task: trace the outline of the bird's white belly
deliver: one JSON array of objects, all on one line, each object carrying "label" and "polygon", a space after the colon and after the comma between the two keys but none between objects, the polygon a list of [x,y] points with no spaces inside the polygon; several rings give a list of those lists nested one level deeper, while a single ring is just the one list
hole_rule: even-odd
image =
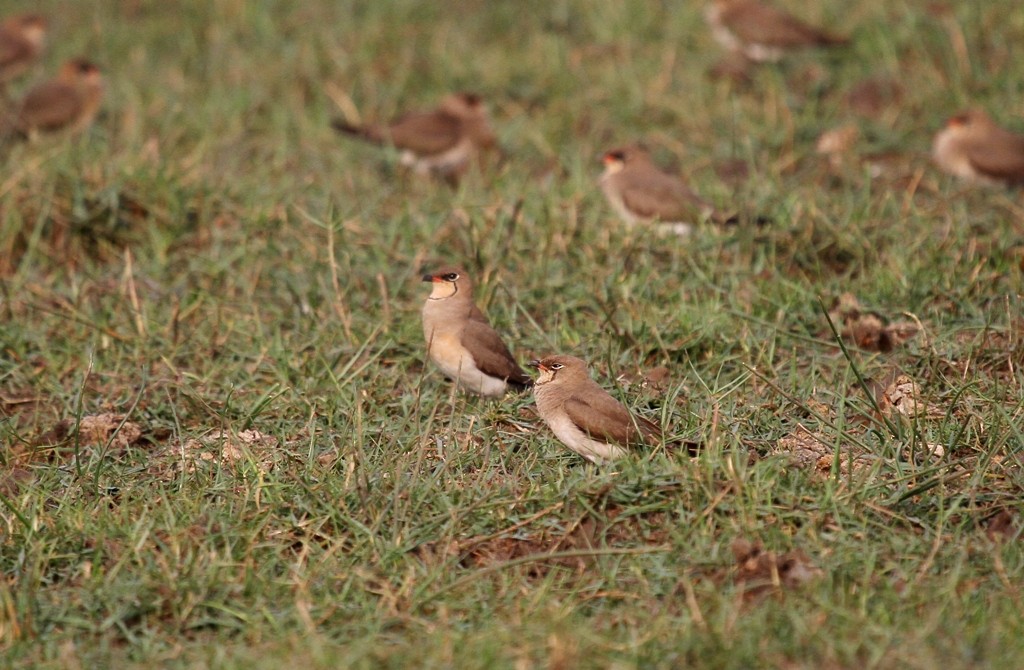
[{"label": "bird's white belly", "polygon": [[472,143],[467,139],[463,139],[448,150],[434,155],[423,156],[408,150],[402,152],[400,159],[402,165],[410,168],[417,174],[425,175],[433,172],[448,173],[460,171],[469,161],[472,151]]},{"label": "bird's white belly", "polygon": [[711,5],[706,12],[706,18],[711,27],[713,39],[730,51],[741,53],[747,58],[755,62],[777,62],[783,57],[783,49],[759,43],[743,43],[723,22],[721,18],[721,8]]},{"label": "bird's white belly", "polygon": [[627,226],[632,226],[637,223],[638,217],[626,207],[622,198],[614,189],[605,187],[603,190],[611,207]]},{"label": "bird's white belly", "polygon": [[560,415],[553,419],[548,421],[548,425],[557,438],[572,450],[590,461],[599,464],[626,456],[626,450],[619,446],[598,441],[593,439],[577,427],[575,423],[564,413],[559,413]]},{"label": "bird's white belly", "polygon": [[430,357],[442,372],[466,390],[488,397],[499,397],[505,394],[507,385],[505,381],[480,371],[469,352],[464,348],[456,335],[439,335],[435,332],[432,337],[428,335]]},{"label": "bird's white belly", "polygon": [[971,181],[987,184],[998,184],[998,182],[979,173],[971,164],[966,152],[962,147],[958,146],[957,139],[950,131],[942,131],[936,137],[933,147],[933,157],[936,163],[945,171],[955,176]]},{"label": "bird's white belly", "polygon": [[[627,226],[633,226],[639,222],[650,223],[650,219],[642,219],[629,209],[617,189],[610,187],[602,178],[600,185],[611,207]],[[681,236],[687,236],[692,232],[693,224],[685,221],[660,221],[657,226],[658,232],[669,233]]]}]

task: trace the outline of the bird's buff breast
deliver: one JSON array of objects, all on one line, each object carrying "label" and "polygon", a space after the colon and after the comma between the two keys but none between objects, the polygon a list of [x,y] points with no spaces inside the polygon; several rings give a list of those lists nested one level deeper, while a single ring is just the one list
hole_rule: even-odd
[{"label": "bird's buff breast", "polygon": [[429,357],[446,376],[456,381],[459,385],[472,392],[489,397],[499,397],[506,392],[506,381],[487,375],[478,369],[471,355],[462,345],[458,333],[440,333],[435,330],[427,332],[425,328],[425,336],[427,340]]},{"label": "bird's buff breast", "polygon": [[572,421],[556,399],[552,398],[550,393],[542,386],[536,386],[535,395],[540,414],[554,434],[562,443],[581,456],[594,463],[599,464],[626,456],[626,450],[616,445],[602,442],[593,439],[584,432]]},{"label": "bird's buff breast", "polygon": [[959,136],[953,131],[947,129],[939,133],[936,137],[933,148],[933,157],[935,161],[942,169],[955,176],[965,179],[990,184],[997,183],[978,173],[971,164],[964,146],[963,138]]}]

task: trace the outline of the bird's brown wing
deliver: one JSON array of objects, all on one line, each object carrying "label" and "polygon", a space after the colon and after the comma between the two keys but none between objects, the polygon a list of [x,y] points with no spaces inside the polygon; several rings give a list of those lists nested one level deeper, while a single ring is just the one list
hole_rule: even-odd
[{"label": "bird's brown wing", "polygon": [[16,122],[17,129],[25,133],[31,129],[56,130],[74,121],[82,111],[83,100],[75,89],[59,82],[50,82],[41,85],[30,91],[19,107]]},{"label": "bird's brown wing", "polygon": [[471,321],[475,321],[490,327],[489,320],[477,306],[475,303],[472,303],[469,311],[466,317]]},{"label": "bird's brown wing", "polygon": [[589,394],[587,400],[575,394],[565,401],[564,408],[572,422],[585,433],[598,440],[624,445],[642,443],[648,438],[658,438],[661,430],[651,422],[641,417],[635,417],[620,403],[601,389],[595,387],[595,392]]},{"label": "bird's brown wing", "polygon": [[649,177],[644,179],[628,180],[623,184],[622,194],[623,204],[631,211],[641,218],[657,219],[664,222],[692,221],[701,218],[701,210],[708,205],[687,187],[682,181],[669,175],[658,174],[656,178]]},{"label": "bird's brown wing", "polygon": [[461,122],[456,117],[437,111],[425,113],[413,113],[400,118],[382,131],[384,140],[401,149],[406,149],[423,156],[441,153],[452,148],[462,139],[463,131]]},{"label": "bird's brown wing", "polygon": [[846,39],[831,35],[807,24],[786,12],[775,7],[757,2],[733,3],[723,14],[722,21],[743,42],[758,44],[781,48],[844,43]]},{"label": "bird's brown wing", "polygon": [[33,55],[31,45],[26,41],[15,37],[9,34],[0,33],[0,69],[31,59]]},{"label": "bird's brown wing", "polygon": [[498,333],[485,322],[469,320],[462,332],[461,342],[472,357],[478,369],[485,374],[504,379],[518,386],[530,385],[532,379],[520,367]]},{"label": "bird's brown wing", "polygon": [[998,142],[986,142],[984,146],[970,146],[966,148],[967,157],[971,165],[979,172],[991,178],[1005,181],[1014,184],[1024,184],[1024,137],[1008,133],[1000,137]]}]

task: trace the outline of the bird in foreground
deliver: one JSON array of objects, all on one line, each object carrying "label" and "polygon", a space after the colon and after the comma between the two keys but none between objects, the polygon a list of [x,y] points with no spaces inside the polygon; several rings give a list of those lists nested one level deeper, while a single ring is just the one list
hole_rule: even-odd
[{"label": "bird in foreground", "polygon": [[715,0],[706,8],[705,16],[712,29],[714,39],[727,49],[740,54],[753,62],[777,62],[788,52],[799,48],[839,46],[849,42],[846,38],[834,35],[801,21],[787,12],[758,0]]},{"label": "bird in foreground", "polygon": [[933,159],[942,170],[971,182],[990,185],[1024,185],[1024,136],[999,127],[986,112],[974,108],[954,116],[948,120],[945,127],[936,134],[933,146]]},{"label": "bird in foreground", "polygon": [[490,123],[488,108],[480,96],[470,93],[456,93],[445,97],[435,110],[408,113],[389,124],[354,125],[340,119],[334,121],[332,125],[338,131],[376,144],[393,146],[400,151],[400,163],[420,175],[436,174],[454,183],[468,170],[472,160],[497,145],[497,140]]},{"label": "bird in foreground", "polygon": [[660,229],[682,235],[689,234],[696,223],[710,220],[717,223],[737,223],[737,217],[716,210],[712,205],[697,194],[678,176],[666,173],[655,165],[648,151],[638,144],[608,151],[603,155],[604,171],[599,179],[599,184],[606,199],[623,221],[628,225],[657,222]]},{"label": "bird in foreground", "polygon": [[16,104],[12,113],[5,123],[4,135],[15,132],[31,138],[38,133],[67,129],[71,132],[78,132],[88,127],[94,120],[99,110],[104,91],[103,77],[98,67],[88,60],[78,58],[66,61],[55,78],[31,89],[21,101]]},{"label": "bird in foreground", "polygon": [[430,358],[446,375],[467,391],[488,397],[501,397],[510,386],[518,390],[532,385],[532,378],[522,370],[499,335],[473,301],[473,284],[468,274],[459,267],[445,267],[424,275],[423,281],[432,283],[432,289],[422,309],[423,328]]},{"label": "bird in foreground", "polygon": [[609,394],[589,376],[586,362],[573,356],[556,355],[529,362],[540,374],[534,385],[534,393],[539,414],[561,442],[578,454],[593,463],[600,464],[623,457],[628,453],[629,448],[659,442],[662,437],[660,429],[649,420],[632,414],[625,406]]},{"label": "bird in foreground", "polygon": [[0,91],[10,82],[25,73],[41,54],[45,46],[48,24],[44,17],[36,14],[24,14],[9,17],[0,22]]}]

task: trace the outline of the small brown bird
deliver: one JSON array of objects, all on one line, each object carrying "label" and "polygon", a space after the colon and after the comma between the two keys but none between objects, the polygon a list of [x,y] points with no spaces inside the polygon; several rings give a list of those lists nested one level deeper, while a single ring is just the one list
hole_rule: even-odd
[{"label": "small brown bird", "polygon": [[629,447],[658,442],[662,437],[660,429],[649,420],[631,414],[628,409],[604,390],[589,376],[586,362],[573,356],[556,355],[530,362],[531,366],[537,368],[540,374],[534,385],[534,393],[539,414],[558,439],[573,451],[590,461],[599,464],[626,456]]},{"label": "small brown bird", "polygon": [[640,146],[634,145],[608,151],[603,158],[605,169],[599,180],[599,185],[608,202],[626,224],[657,222],[661,229],[681,235],[689,234],[694,224],[710,220],[717,223],[735,223],[738,218],[718,211],[708,202],[695,193],[680,177],[663,172],[654,164],[648,151]]},{"label": "small brown bird", "polygon": [[456,182],[468,168],[471,160],[496,146],[497,140],[491,125],[486,105],[479,96],[471,93],[458,93],[446,96],[435,110],[409,113],[389,124],[353,125],[341,119],[335,120],[332,125],[340,132],[358,137],[373,143],[392,146],[401,151],[400,162],[418,174],[434,174]]},{"label": "small brown bird", "polygon": [[945,127],[935,135],[933,147],[933,156],[936,163],[942,170],[971,182],[990,185],[1024,186],[1024,136],[1001,128],[981,109],[972,109],[957,115],[948,120]]},{"label": "small brown bird", "polygon": [[67,129],[73,132],[78,132],[88,127],[94,120],[99,110],[104,91],[103,78],[98,66],[84,59],[72,59],[64,64],[55,78],[31,89],[15,107],[11,116],[7,119],[4,135],[14,132],[30,137],[40,132],[50,132]]},{"label": "small brown bird", "polygon": [[0,22],[0,90],[9,82],[25,73],[41,54],[45,46],[48,24],[45,18],[36,14],[24,14],[9,17]]},{"label": "small brown bird", "polygon": [[429,356],[444,374],[466,390],[486,397],[501,397],[509,387],[522,389],[532,385],[532,378],[522,370],[499,335],[473,301],[473,284],[468,274],[461,268],[447,267],[424,275],[423,281],[432,283],[432,290],[422,309],[423,328]]},{"label": "small brown bird", "polygon": [[838,46],[849,42],[846,38],[833,35],[800,20],[783,10],[757,0],[715,0],[704,12],[716,41],[729,50],[738,53],[755,62],[775,62],[781,59],[786,52],[800,48]]}]

